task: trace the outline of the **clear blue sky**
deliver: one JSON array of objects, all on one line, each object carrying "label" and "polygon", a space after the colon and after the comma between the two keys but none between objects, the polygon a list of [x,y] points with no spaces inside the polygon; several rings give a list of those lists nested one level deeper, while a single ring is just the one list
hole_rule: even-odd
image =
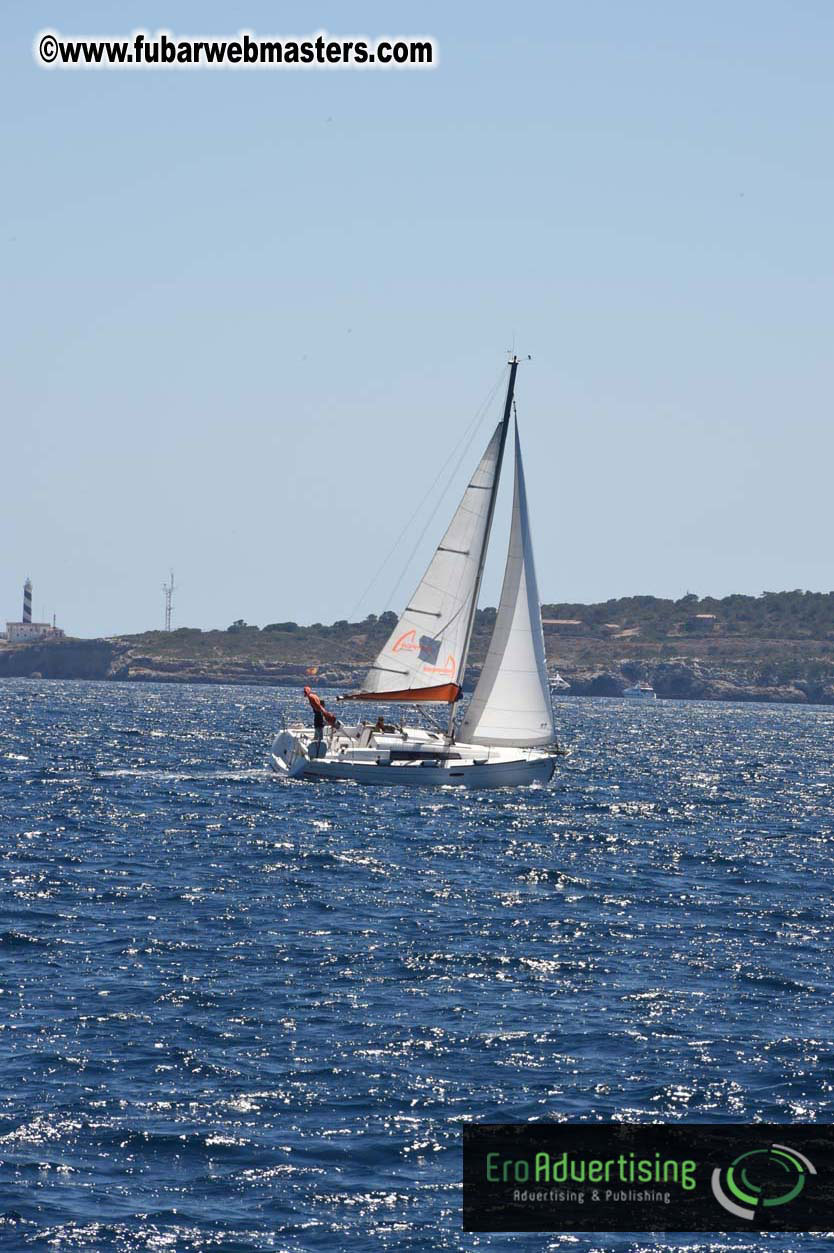
[{"label": "clear blue sky", "polygon": [[[138,630],[161,623],[161,584],[171,564],[179,580],[175,625],[226,626],[232,619],[329,621],[346,615],[497,376],[511,342],[534,359],[520,374],[518,399],[543,600],[832,587],[834,163],[834,7],[827,1],[672,3],[383,4],[149,3],[98,4],[5,0],[2,48],[2,423],[0,616],[17,618],[23,577],[34,578],[36,613],[57,611],[60,624],[78,635]],[[127,34],[135,27],[227,36],[246,26],[259,33],[432,34],[442,61],[433,72],[48,72],[32,62],[32,35],[47,25],[69,34]],[[380,611],[395,579],[393,566],[362,611]],[[442,510],[407,578],[411,584],[445,520]],[[501,554],[489,567],[483,603],[496,602]]]}]

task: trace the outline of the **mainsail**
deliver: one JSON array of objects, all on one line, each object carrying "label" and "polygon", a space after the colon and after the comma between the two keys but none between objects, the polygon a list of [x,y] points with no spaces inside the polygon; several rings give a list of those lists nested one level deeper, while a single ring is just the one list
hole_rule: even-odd
[{"label": "mainsail", "polygon": [[459,735],[461,741],[486,745],[532,747],[554,741],[555,733],[546,669],[544,644],[530,531],[524,474],[517,425],[515,436],[515,480],[511,534],[500,603],[492,636],[483,669],[469,705]]},{"label": "mainsail", "polygon": [[353,699],[454,702],[458,697],[483,562],[491,522],[506,433],[506,416],[497,426],[447,530],[422,579],[386,643],[367,674],[362,689]]}]

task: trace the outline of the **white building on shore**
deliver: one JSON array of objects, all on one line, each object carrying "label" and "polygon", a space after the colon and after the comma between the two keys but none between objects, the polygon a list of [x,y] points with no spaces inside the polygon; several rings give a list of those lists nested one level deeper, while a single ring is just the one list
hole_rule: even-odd
[{"label": "white building on shore", "polygon": [[40,640],[55,640],[64,638],[64,630],[57,628],[55,624],[32,622],[32,581],[27,577],[23,591],[23,613],[21,622],[6,622],[6,638],[8,642],[13,644],[34,642]]}]

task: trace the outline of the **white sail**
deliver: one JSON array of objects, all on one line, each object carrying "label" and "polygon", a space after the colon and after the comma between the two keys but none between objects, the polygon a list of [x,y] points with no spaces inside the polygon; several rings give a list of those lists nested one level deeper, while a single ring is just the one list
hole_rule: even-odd
[{"label": "white sail", "polygon": [[515,481],[511,535],[499,609],[483,670],[467,710],[459,735],[460,741],[487,745],[530,747],[552,743],[555,733],[546,669],[544,643],[530,531],[524,475],[518,432],[516,425]]},{"label": "white sail", "polygon": [[466,646],[472,600],[476,594],[480,564],[490,520],[490,503],[502,448],[502,421],[496,429],[443,538],[422,579],[386,643],[365,677],[362,692],[381,696],[413,692],[413,699],[423,699],[454,700],[457,693],[448,686],[458,684]]}]

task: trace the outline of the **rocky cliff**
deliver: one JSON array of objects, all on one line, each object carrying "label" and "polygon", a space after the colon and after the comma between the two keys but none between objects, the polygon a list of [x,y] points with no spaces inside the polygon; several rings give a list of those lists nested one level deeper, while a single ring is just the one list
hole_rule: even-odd
[{"label": "rocky cliff", "polygon": [[0,647],[0,677],[37,677],[53,679],[113,679],[129,677],[124,660],[129,650],[119,642],[103,639],[67,639],[57,641]]},{"label": "rocky cliff", "polygon": [[761,682],[721,666],[707,665],[697,659],[687,658],[674,658],[654,665],[646,664],[637,667],[625,662],[623,667],[603,670],[581,669],[573,671],[567,666],[561,670],[562,677],[571,682],[571,695],[619,696],[638,679],[651,683],[658,697],[667,699],[745,701],[805,704],[834,704],[834,683],[800,677],[789,682]]},{"label": "rocky cliff", "polygon": [[[282,656],[283,649],[277,642],[268,654],[252,655],[243,636],[238,645],[230,646],[227,633],[196,633],[194,642],[181,638],[173,654],[164,635],[92,640],[73,639],[0,648],[0,677],[27,677],[184,683],[234,684],[299,687],[310,681],[320,687],[348,688],[357,686],[366,671],[369,640],[358,642],[337,661],[315,664],[316,652],[302,660]],[[559,662],[559,670],[572,686],[569,695],[618,696],[638,679],[650,682],[660,698],[834,704],[834,682],[826,672],[815,675],[811,666],[787,680],[778,673],[763,676],[761,668],[740,657],[704,660],[694,655],[661,659],[644,654],[639,660],[617,659],[607,655],[597,664],[565,658]],[[484,643],[480,640],[468,676],[469,685],[476,680]],[[224,637],[219,645],[210,636]],[[357,655],[355,660],[347,659],[350,651]],[[315,675],[309,675],[312,661]]]},{"label": "rocky cliff", "polygon": [[[266,686],[300,686],[309,681],[306,665],[296,663],[227,656],[172,657],[147,651],[127,640],[111,639],[86,640],[69,639],[60,641],[0,647],[0,677],[34,677],[38,678],[233,684],[237,683]],[[322,686],[351,686],[364,672],[363,666],[336,665],[319,667],[315,681]]]}]

